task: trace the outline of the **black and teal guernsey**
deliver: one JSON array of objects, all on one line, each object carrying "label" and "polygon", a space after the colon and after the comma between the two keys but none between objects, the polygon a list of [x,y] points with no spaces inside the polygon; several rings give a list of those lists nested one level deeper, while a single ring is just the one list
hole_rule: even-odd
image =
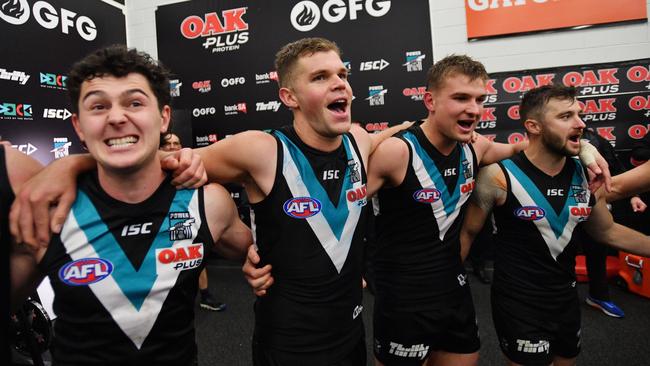
[{"label": "black and teal guernsey", "polygon": [[189,190],[176,190],[167,178],[149,198],[138,204],[124,203],[113,198],[100,188],[96,171],[82,176],[78,183],[77,197],[59,235],[54,237],[40,265],[41,270],[49,276],[55,293],[54,310],[58,317],[55,323],[54,334],[53,357],[56,365],[189,365],[195,360],[197,351],[194,330],[194,306],[199,274],[202,269],[205,250],[214,245],[205,219],[203,189]]},{"label": "black and teal guernsey", "polygon": [[11,246],[10,235],[8,225],[8,218],[11,205],[14,199],[14,193],[9,180],[7,168],[6,156],[5,149],[8,148],[0,144],[0,245],[3,247],[0,250],[2,260],[0,263],[2,293],[4,300],[2,302],[2,312],[0,313],[3,318],[2,323],[2,328],[4,333],[1,348],[2,360],[9,360],[10,355],[9,348],[9,341],[10,337],[9,333],[10,305],[10,266],[9,262]]},{"label": "black and teal guernsey", "polygon": [[309,354],[326,353],[333,363],[353,350],[363,336],[361,282],[363,262],[363,239],[365,232],[366,190],[366,172],[356,142],[351,134],[344,135],[340,147],[331,152],[322,152],[309,147],[300,140],[291,126],[271,132],[277,142],[277,168],[272,189],[261,202],[252,204],[252,225],[262,264],[272,264],[272,271],[275,281],[266,296],[258,298],[256,304],[256,338],[261,346],[282,351]]},{"label": "black and teal guernsey", "polygon": [[378,194],[379,214],[377,218],[377,251],[375,257],[377,303],[387,310],[402,311],[413,311],[430,310],[434,307],[452,305],[463,299],[467,290],[465,272],[461,263],[459,238],[465,203],[474,188],[477,165],[475,152],[471,144],[458,144],[448,156],[443,155],[430,143],[419,126],[413,126],[399,135],[409,148],[408,167],[403,181],[399,186],[381,189]]},{"label": "black and teal guernsey", "polygon": [[546,174],[533,165],[522,152],[509,159],[503,160],[499,164],[505,175],[508,187],[506,200],[503,205],[494,208],[494,214],[497,231],[495,249],[495,266],[493,291],[508,294],[529,303],[534,304],[541,309],[544,303],[553,304],[576,296],[575,281],[575,265],[576,245],[572,235],[577,224],[588,219],[595,200],[588,188],[588,182],[582,165],[577,159],[567,158],[564,166],[560,173],[553,177]]}]

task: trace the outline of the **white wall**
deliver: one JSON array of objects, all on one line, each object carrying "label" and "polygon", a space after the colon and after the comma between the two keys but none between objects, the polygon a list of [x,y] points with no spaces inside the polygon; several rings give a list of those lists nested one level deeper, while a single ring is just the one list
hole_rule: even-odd
[{"label": "white wall", "polygon": [[[483,62],[489,72],[511,71],[549,67],[629,60],[643,58],[650,58],[650,25],[646,23],[614,26],[590,29],[552,32],[467,42],[464,4],[465,0],[429,0],[430,5],[433,40],[434,60],[438,60],[451,53],[465,53]],[[155,10],[157,6],[188,0],[126,0],[127,45],[150,53],[153,57],[157,57],[155,18]],[[650,0],[647,7],[650,14]],[[392,0],[396,2],[405,0]]]},{"label": "white wall", "polygon": [[[464,5],[465,1],[457,0],[429,0],[430,6],[434,49],[434,60],[438,60],[452,53],[467,54],[483,62],[489,72],[513,71],[528,69],[629,60],[650,57],[650,26],[647,22],[639,24],[617,25],[592,29],[560,31],[482,40],[467,42],[466,23]],[[647,0],[648,11],[650,14],[650,0]]]}]

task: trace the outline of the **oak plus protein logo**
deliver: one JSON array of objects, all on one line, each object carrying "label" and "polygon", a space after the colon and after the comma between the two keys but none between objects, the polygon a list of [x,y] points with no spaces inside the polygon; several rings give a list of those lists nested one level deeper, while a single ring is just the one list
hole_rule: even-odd
[{"label": "oak plus protein logo", "polygon": [[17,82],[21,85],[25,85],[29,79],[31,75],[27,75],[25,72],[19,71],[13,71],[9,72],[5,69],[4,68],[0,68],[0,79],[9,81],[13,81]]},{"label": "oak plus protein logo", "polygon": [[182,22],[180,28],[181,34],[188,39],[195,39],[199,37],[204,39],[202,46],[207,50],[213,53],[236,51],[240,49],[241,45],[246,44],[249,39],[249,25],[243,18],[247,11],[247,7],[242,7],[221,11],[221,17],[215,12],[207,13],[202,16],[192,15],[185,18]]},{"label": "oak plus protein logo", "polygon": [[422,101],[424,96],[426,92],[426,88],[425,86],[421,86],[419,87],[410,87],[403,89],[403,95],[410,98],[414,101]]},{"label": "oak plus protein logo", "polygon": [[372,17],[381,17],[387,14],[391,7],[391,0],[350,0],[346,1],[340,0],[328,0],[323,4],[322,9],[312,1],[299,1],[292,9],[290,15],[291,23],[294,28],[299,31],[306,32],[312,30],[319,24],[321,17],[326,21],[330,23],[338,23],[347,17],[351,20],[356,20],[360,12],[364,11]]},{"label": "oak plus protein logo", "polygon": [[388,91],[388,89],[384,89],[383,84],[378,86],[369,86],[369,96],[365,99],[369,101],[369,106],[379,106],[385,104],[385,95]]},{"label": "oak plus protein logo", "polygon": [[70,10],[63,8],[59,11],[52,5],[45,1],[35,1],[31,9],[27,0],[5,0],[0,6],[0,18],[6,22],[13,25],[21,25],[27,22],[32,14],[37,23],[42,27],[46,29],[52,29],[59,28],[63,34],[69,34],[71,29],[74,29],[79,36],[87,41],[93,41],[97,35],[97,28],[93,20],[86,16],[80,15]]},{"label": "oak plus protein logo", "polygon": [[420,51],[410,51],[405,53],[406,62],[402,65],[406,67],[407,72],[414,72],[423,70],[422,62],[425,58],[427,56]]},{"label": "oak plus protein logo", "polygon": [[197,91],[201,93],[207,93],[211,91],[211,80],[204,80],[202,81],[196,81],[192,83],[192,88]]}]

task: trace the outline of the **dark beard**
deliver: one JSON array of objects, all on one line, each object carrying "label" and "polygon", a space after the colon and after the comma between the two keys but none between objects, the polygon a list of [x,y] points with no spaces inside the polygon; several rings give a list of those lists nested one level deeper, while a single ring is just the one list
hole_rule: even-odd
[{"label": "dark beard", "polygon": [[547,149],[552,152],[562,156],[570,157],[576,155],[568,149],[565,142],[557,136],[549,133],[542,133],[542,140]]}]

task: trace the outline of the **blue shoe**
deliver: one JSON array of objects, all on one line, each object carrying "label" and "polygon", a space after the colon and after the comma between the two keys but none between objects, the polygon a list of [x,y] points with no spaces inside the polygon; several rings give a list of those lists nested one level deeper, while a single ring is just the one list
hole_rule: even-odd
[{"label": "blue shoe", "polygon": [[611,301],[606,301],[598,300],[589,296],[586,299],[586,303],[591,306],[600,310],[607,315],[612,317],[621,318],[625,315],[623,310],[616,305]]}]

